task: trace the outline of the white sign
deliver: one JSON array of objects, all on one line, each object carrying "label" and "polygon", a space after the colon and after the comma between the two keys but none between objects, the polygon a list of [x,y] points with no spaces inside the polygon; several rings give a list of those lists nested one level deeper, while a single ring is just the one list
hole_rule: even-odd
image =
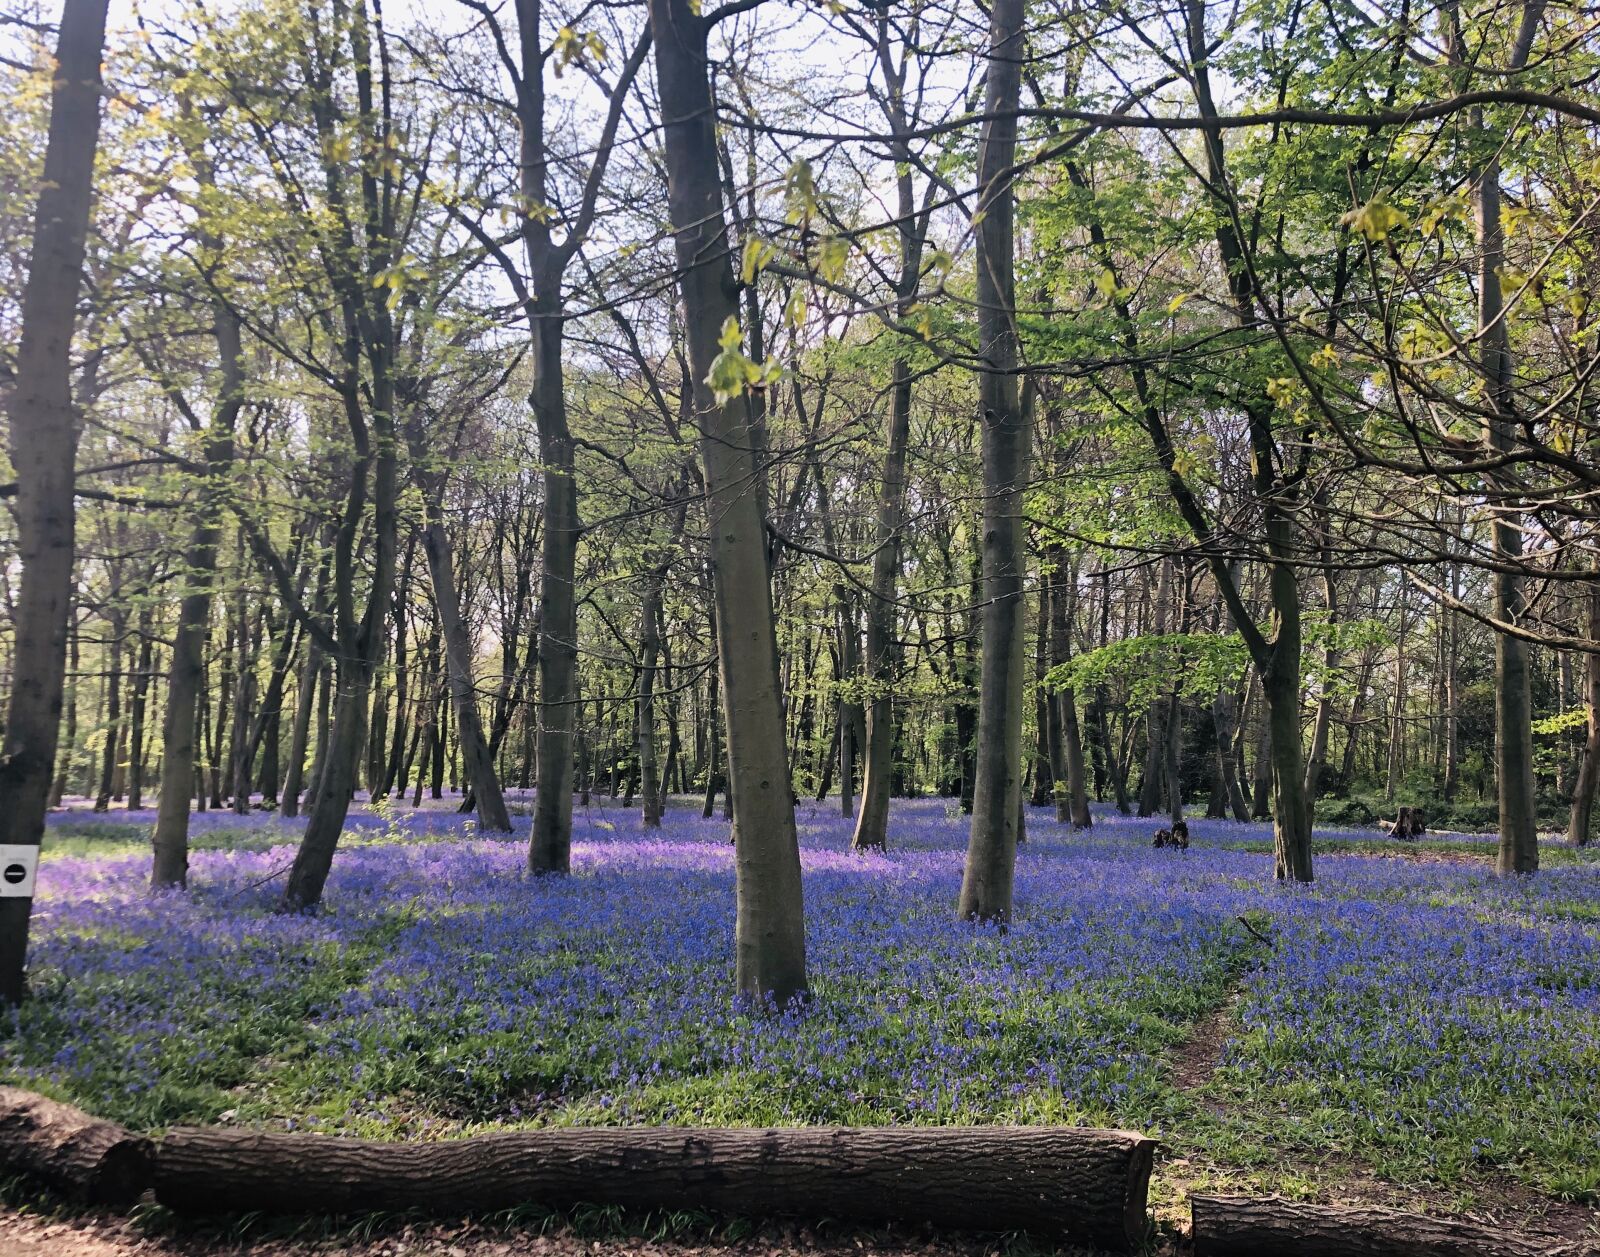
[{"label": "white sign", "polygon": [[39,850],[37,845],[0,845],[0,898],[33,898]]}]

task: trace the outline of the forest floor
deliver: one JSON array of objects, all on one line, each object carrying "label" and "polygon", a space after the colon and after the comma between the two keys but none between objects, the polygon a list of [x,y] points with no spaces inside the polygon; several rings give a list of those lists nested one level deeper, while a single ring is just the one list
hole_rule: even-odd
[{"label": "forest floor", "polygon": [[[1455,834],[1403,845],[1369,830],[1318,830],[1317,883],[1302,888],[1273,882],[1267,826],[1192,820],[1189,852],[1151,850],[1156,822],[1099,813],[1093,831],[1074,834],[1034,809],[1017,872],[1018,919],[1009,936],[951,922],[967,822],[943,800],[898,804],[886,856],[853,856],[837,805],[801,804],[813,1005],[775,1020],[732,1008],[726,992],[733,902],[727,826],[680,800],[657,835],[608,800],[578,814],[572,879],[534,883],[523,873],[524,818],[511,840],[481,836],[447,805],[358,809],[316,918],[276,916],[270,908],[298,826],[265,813],[196,816],[191,892],[152,900],[145,892],[150,813],[65,811],[54,818],[41,873],[30,1001],[0,1052],[0,1079],[53,1093],[142,1130],[202,1121],[416,1139],[539,1124],[1088,1123],[1140,1128],[1162,1140],[1151,1202],[1171,1250],[1191,1191],[1246,1191],[1446,1212],[1600,1245],[1600,859],[1551,844],[1536,879],[1493,878],[1491,839]],[[346,1230],[292,1240],[255,1235],[250,1253],[503,1251],[598,1252],[866,1252],[990,1253],[992,1243],[784,1233],[734,1240],[704,1229],[647,1240],[558,1228],[531,1250],[525,1232],[424,1228],[416,1248],[392,1222],[367,1237]],[[0,1253],[231,1253],[229,1234],[172,1232],[170,1222],[35,1218],[15,1211],[0,1218]]]}]

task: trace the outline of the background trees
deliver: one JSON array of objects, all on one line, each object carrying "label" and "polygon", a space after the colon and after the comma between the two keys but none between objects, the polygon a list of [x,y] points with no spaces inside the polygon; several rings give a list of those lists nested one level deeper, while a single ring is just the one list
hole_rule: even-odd
[{"label": "background trees", "polygon": [[[964,916],[1005,919],[1024,795],[1085,826],[1091,800],[1146,813],[1274,816],[1280,877],[1311,878],[1311,824],[1417,805],[1438,821],[1498,826],[1505,872],[1533,871],[1541,825],[1588,842],[1596,783],[1594,414],[1597,160],[1592,15],[1534,5],[1320,9],[1264,1],[1246,19],[1193,3],[1003,3],[988,15],[934,0],[863,6],[463,4],[430,31],[363,4],[255,0],[111,38],[112,160],[59,185],[88,222],[87,263],[30,241],[31,197],[0,204],[12,443],[0,658],[14,687],[10,755],[60,736],[27,796],[86,796],[103,808],[159,796],[153,883],[182,885],[190,808],[274,806],[310,817],[284,906],[315,905],[353,794],[414,804],[453,793],[491,830],[531,814],[530,868],[568,869],[572,807],[638,806],[646,827],[680,794],[725,798],[739,838],[741,990],[790,996],[806,987],[792,797],[838,792],[864,849],[892,840],[890,797],[936,792],[974,813]],[[34,439],[29,399],[44,344],[84,418],[74,484],[84,518],[68,563],[60,531],[65,447]],[[21,34],[6,72],[26,105],[0,156],[17,186],[40,187],[50,66]],[[66,355],[64,278],[82,273],[76,347]],[[60,638],[65,704],[57,720],[47,659]],[[40,620],[32,603],[47,568],[56,591]]]}]

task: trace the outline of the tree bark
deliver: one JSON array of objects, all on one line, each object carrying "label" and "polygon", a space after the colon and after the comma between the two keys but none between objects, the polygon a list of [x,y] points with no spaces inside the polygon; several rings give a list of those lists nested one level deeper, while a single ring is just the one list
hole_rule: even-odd
[{"label": "tree bark", "polygon": [[342,661],[337,671],[337,691],[332,724],[323,754],[315,796],[309,810],[307,826],[289,874],[281,906],[284,911],[304,911],[319,905],[353,793],[360,752],[365,741],[369,679],[365,660]]},{"label": "tree bark", "polygon": [[[102,752],[99,778],[93,811],[108,812],[112,799],[119,760],[118,754],[122,728],[123,641],[126,631],[126,615],[119,610],[108,609],[107,619],[110,637],[110,660],[105,679],[106,703],[106,737]],[[113,583],[110,599],[120,599],[121,595]]]},{"label": "tree bark", "polygon": [[[9,449],[18,487],[16,498],[17,550],[23,567],[14,614],[13,683],[0,758],[0,844],[38,847],[43,834],[62,711],[67,623],[72,597],[75,527],[74,468],[80,428],[71,388],[70,363],[93,191],[92,177],[100,126],[101,62],[107,0],[66,0],[59,30],[46,152],[22,307],[22,328],[9,403]],[[0,1003],[16,1005],[23,997],[31,898],[0,898]]]},{"label": "tree bark", "polygon": [[[893,364],[890,416],[877,516],[871,590],[866,605],[866,738],[862,756],[863,774],[859,808],[851,846],[858,851],[886,847],[895,737],[893,696],[895,668],[896,591],[899,573],[912,393],[910,366],[901,358]],[[911,237],[902,206],[901,250],[903,287],[907,262],[920,256],[920,242]],[[917,275],[914,263],[910,268],[911,292],[915,291]]]},{"label": "tree bark", "polygon": [[149,1187],[154,1177],[153,1148],[150,1141],[113,1123],[97,1119],[73,1107],[21,1089],[0,1086],[0,1164],[8,1173],[21,1173],[88,1204],[130,1205]]},{"label": "tree bark", "polygon": [[471,640],[460,613],[450,545],[442,523],[435,517],[424,526],[422,537],[443,638],[449,684],[466,777],[483,831],[509,833],[513,829],[479,714],[472,660]]},{"label": "tree bark", "polygon": [[1554,1257],[1579,1250],[1558,1241],[1509,1234],[1501,1228],[1368,1206],[1326,1206],[1272,1198],[1193,1196],[1191,1200],[1195,1257]]},{"label": "tree bark", "polygon": [[[1576,847],[1589,844],[1593,811],[1597,789],[1600,784],[1600,654],[1590,652],[1585,657],[1584,705],[1586,717],[1586,735],[1571,802],[1568,833],[1568,841]],[[1600,639],[1600,581],[1592,580],[1586,586],[1586,630],[1591,641]]]},{"label": "tree bark", "polygon": [[[1496,868],[1501,875],[1536,872],[1539,866],[1537,838],[1529,643],[1503,632],[1495,634],[1495,760],[1497,772],[1500,840]],[[1494,452],[1514,451],[1521,439],[1514,390],[1511,345],[1500,276],[1505,260],[1498,149],[1490,143],[1490,155],[1470,176],[1475,187],[1474,215],[1477,244],[1478,339],[1487,406],[1483,430],[1485,445]],[[1515,623],[1525,613],[1522,577],[1515,571],[1523,553],[1520,527],[1508,504],[1490,501],[1495,512],[1491,526],[1494,556],[1500,565],[1492,576],[1494,618]],[[1521,7],[1520,27],[1504,71],[1514,76],[1526,66],[1545,0],[1526,0]],[[1462,65],[1466,55],[1459,29],[1459,12],[1451,7],[1452,28],[1447,56],[1452,65]],[[1471,114],[1471,126],[1487,137],[1484,112],[1480,107]]]},{"label": "tree bark", "polygon": [[[227,475],[233,460],[235,426],[243,404],[242,328],[239,316],[227,302],[219,300],[213,304],[212,335],[218,357],[218,398],[205,432],[204,469],[199,502],[184,557],[185,593],[180,602],[167,688],[157,818],[153,835],[152,889],[180,887],[187,883],[190,799],[196,788],[199,698],[204,681],[204,654],[209,637],[212,602],[222,530],[221,515]],[[203,177],[209,177],[209,166],[197,163]]]},{"label": "tree bark", "polygon": [[306,658],[301,672],[297,689],[298,695],[281,797],[280,814],[287,818],[298,817],[312,715],[316,704],[316,688],[322,664],[321,649],[313,642],[308,642]]},{"label": "tree bark", "polygon": [[663,789],[658,770],[655,731],[655,686],[661,643],[661,623],[663,571],[651,572],[647,582],[641,614],[642,628],[641,662],[636,724],[637,750],[640,767],[642,803],[642,823],[645,828],[660,829],[663,810]]},{"label": "tree bark", "polygon": [[[55,757],[55,769],[48,796],[48,807],[60,807],[67,785],[77,740],[77,685],[68,688],[65,706],[65,725]],[[68,621],[68,646],[67,673],[75,676],[79,672],[80,658],[80,636],[73,618],[73,612],[69,602]]]},{"label": "tree bark", "polygon": [[539,600],[536,791],[528,865],[535,873],[567,873],[570,868],[574,758],[572,745],[577,687],[577,623],[576,552],[580,531],[573,445],[567,422],[561,359],[562,330],[556,311],[543,312],[534,332],[534,384],[531,400],[540,437],[545,493]]},{"label": "tree bark", "polygon": [[706,20],[684,0],[650,0],[649,11],[661,101],[669,206],[686,317],[689,358],[705,475],[730,785],[735,800],[736,892],[736,988],[743,994],[785,1004],[806,992],[804,925],[799,855],[779,689],[771,590],[759,487],[766,473],[758,460],[760,443],[745,398],[718,401],[705,382],[719,353],[723,328],[738,325],[737,287],[728,253],[727,232],[717,163],[708,69]]},{"label": "tree bark", "polygon": [[131,702],[128,789],[128,807],[130,811],[142,810],[145,775],[145,733],[150,679],[153,667],[153,618],[148,606],[141,610],[137,626],[140,641],[136,660]]},{"label": "tree bark", "polygon": [[652,1210],[694,1208],[742,1217],[819,1216],[864,1223],[902,1221],[969,1230],[1018,1231],[1125,1254],[1142,1242],[1147,1225],[1146,1198],[1154,1142],[1131,1132],[1058,1127],[956,1127],[736,1129],[616,1128],[534,1130],[424,1143],[401,1143],[204,1128],[173,1130],[161,1144],[156,1191],[161,1203],[182,1212],[342,1213],[417,1209],[444,1214],[507,1208],[533,1201],[556,1209],[582,1203]]},{"label": "tree bark", "polygon": [[977,233],[979,352],[986,366],[978,379],[984,489],[979,707],[973,813],[957,916],[1006,924],[1011,916],[1014,867],[1021,807],[1021,735],[1025,654],[1022,631],[1025,552],[1022,509],[1032,443],[1014,374],[1020,356],[1015,323],[1013,167],[1017,140],[1016,119],[1024,45],[1022,0],[995,0],[992,6],[985,109],[990,116],[980,138],[978,172],[980,222]]},{"label": "tree bark", "polygon": [[[1052,710],[1054,724],[1059,729],[1060,757],[1065,774],[1065,792],[1058,792],[1058,818],[1080,829],[1092,827],[1093,822],[1089,801],[1082,737],[1074,689],[1064,687],[1055,695]],[[1071,635],[1078,604],[1078,565],[1074,561],[1066,570],[1066,580],[1062,581],[1060,565],[1051,584],[1050,654],[1052,665],[1066,664],[1071,658]]]}]

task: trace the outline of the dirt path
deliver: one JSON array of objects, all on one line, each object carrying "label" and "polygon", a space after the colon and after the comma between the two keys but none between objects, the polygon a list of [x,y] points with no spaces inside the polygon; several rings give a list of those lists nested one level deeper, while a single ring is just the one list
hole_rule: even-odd
[{"label": "dirt path", "polygon": [[663,1240],[624,1236],[600,1238],[563,1229],[549,1231],[473,1221],[395,1224],[365,1235],[347,1231],[292,1238],[262,1236],[241,1238],[207,1228],[183,1233],[145,1228],[128,1219],[104,1214],[44,1215],[0,1207],[0,1257],[264,1257],[511,1257],[1004,1257],[1005,1247],[992,1237],[930,1237],[907,1233],[831,1232],[822,1236],[803,1226],[771,1226],[743,1239],[690,1238]]}]

